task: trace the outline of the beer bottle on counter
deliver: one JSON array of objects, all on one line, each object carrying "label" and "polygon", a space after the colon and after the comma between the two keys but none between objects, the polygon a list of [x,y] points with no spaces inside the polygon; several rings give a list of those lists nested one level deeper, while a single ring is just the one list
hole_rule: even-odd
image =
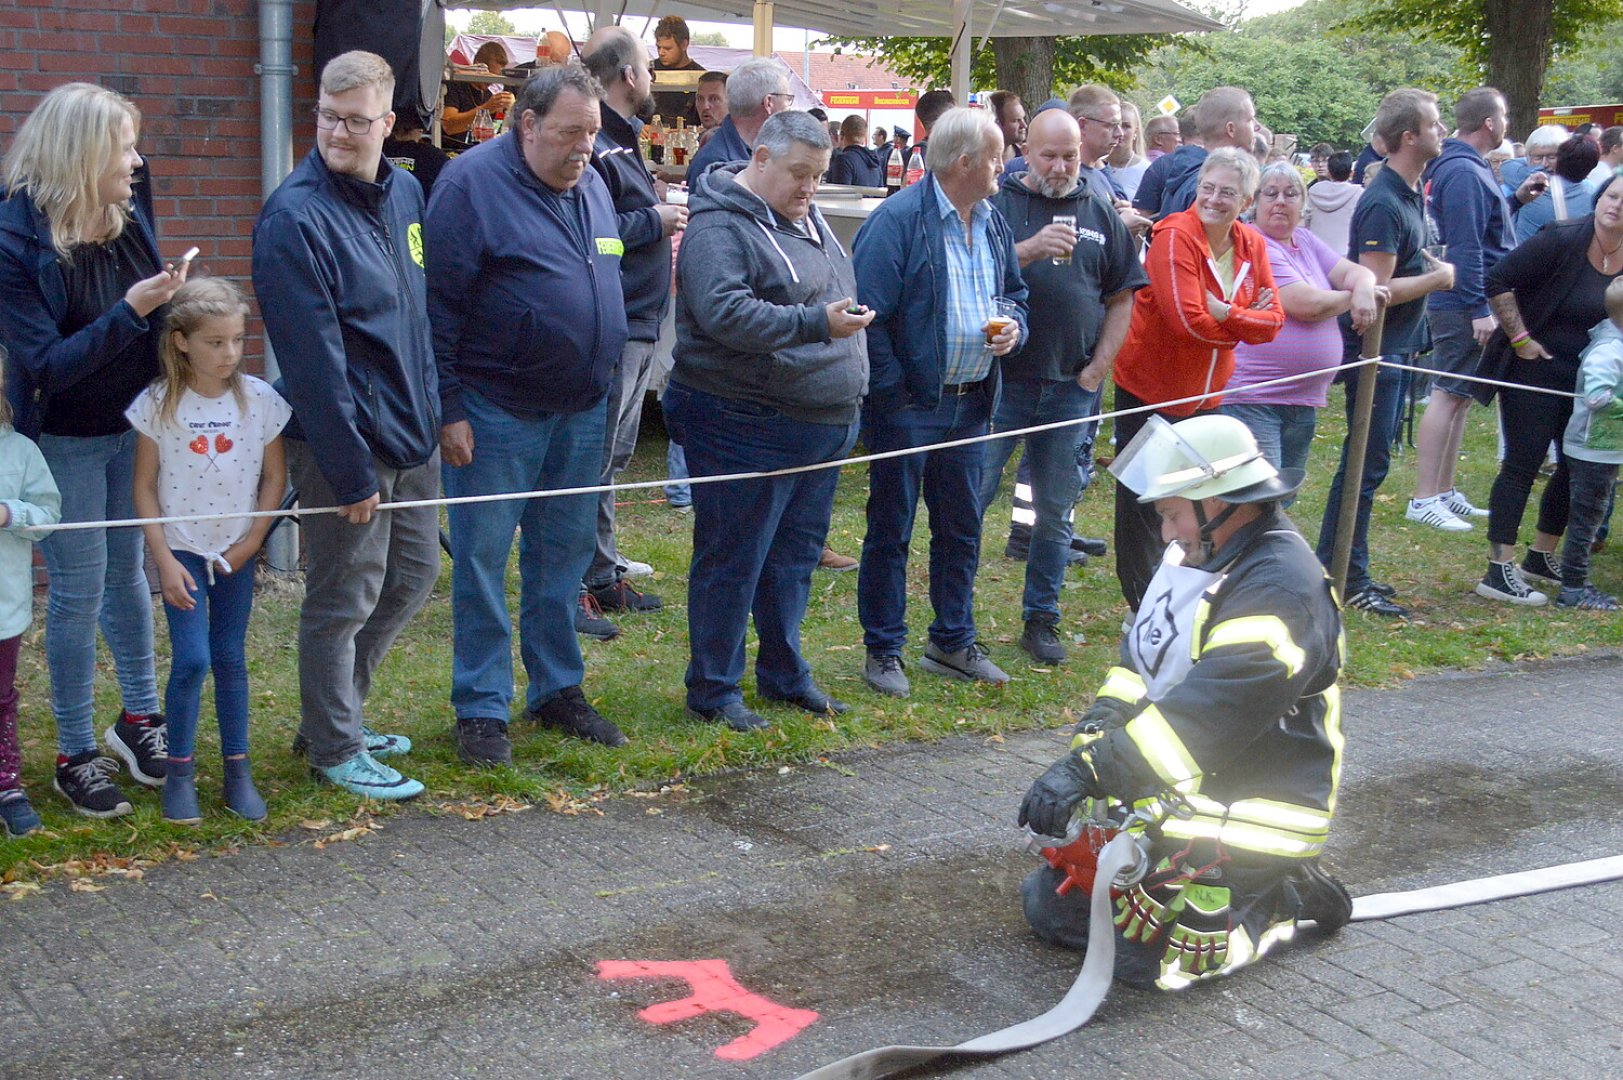
[{"label": "beer bottle on counter", "polygon": [[924,165],[922,156],[916,148],[912,152],[907,165],[904,182],[904,186],[909,186],[922,180],[924,172]]},{"label": "beer bottle on counter", "polygon": [[487,141],[495,135],[494,125],[490,111],[481,107],[476,112],[471,131],[474,141],[479,142]]},{"label": "beer bottle on counter", "polygon": [[893,146],[887,162],[885,184],[887,191],[887,196],[900,190],[903,185],[904,164],[901,150]]}]

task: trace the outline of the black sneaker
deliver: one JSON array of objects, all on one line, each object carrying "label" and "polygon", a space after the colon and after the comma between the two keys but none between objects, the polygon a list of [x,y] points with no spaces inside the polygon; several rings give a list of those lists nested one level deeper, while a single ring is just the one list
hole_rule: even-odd
[{"label": "black sneaker", "polygon": [[1529,549],[1521,564],[1522,571],[1526,575],[1558,583],[1562,581],[1560,560],[1554,553],[1539,551],[1535,549]]},{"label": "black sneaker", "polygon": [[557,696],[534,709],[526,712],[527,718],[543,726],[561,730],[567,734],[612,747],[625,746],[629,741],[615,725],[599,714],[587,700],[580,686],[564,688]]},{"label": "black sneaker", "polygon": [[95,818],[111,818],[130,813],[132,806],[112,778],[119,772],[118,762],[113,758],[102,756],[92,749],[63,760],[59,758],[53,783],[54,789],[65,797],[78,813]]},{"label": "black sneaker", "polygon": [[574,614],[574,627],[575,633],[602,641],[612,640],[620,634],[621,630],[616,624],[604,617],[602,608],[591,593],[583,591],[580,595],[578,604]]},{"label": "black sneaker", "polygon": [[747,732],[764,729],[770,726],[770,722],[749,708],[740,701],[734,701],[719,707],[707,709],[688,708],[687,713],[690,718],[706,722],[724,724],[734,731]]},{"label": "black sneaker", "polygon": [[481,768],[489,768],[512,764],[512,749],[507,722],[498,718],[458,718],[455,727],[454,734],[458,755],[463,762]]},{"label": "black sneaker", "polygon": [[1523,606],[1544,606],[1549,598],[1542,592],[1535,590],[1528,585],[1514,562],[1490,562],[1487,571],[1473,591],[1485,598],[1499,600]]},{"label": "black sneaker", "polygon": [[1365,588],[1366,591],[1373,592],[1388,598],[1394,598],[1397,594],[1397,589],[1392,585],[1385,583],[1371,581]]},{"label": "black sneaker", "polygon": [[1344,605],[1346,609],[1364,611],[1389,618],[1408,619],[1409,613],[1407,609],[1395,603],[1387,596],[1370,587],[1366,587],[1348,597]]},{"label": "black sneaker", "polygon": [[1054,624],[1033,619],[1025,621],[1024,630],[1019,642],[1020,647],[1039,663],[1061,663],[1067,658],[1067,651]]},{"label": "black sneaker", "polygon": [[105,731],[104,735],[108,748],[121,759],[137,782],[147,787],[161,787],[165,781],[167,756],[166,730],[163,715],[157,714],[137,720],[122,711],[117,721]]},{"label": "black sneaker", "polygon": [[[1029,560],[1029,539],[1018,539],[1012,534],[1006,545],[1004,555],[1012,560],[1025,562]],[[1090,555],[1083,549],[1077,546],[1073,539],[1067,555],[1067,566],[1086,566]]]},{"label": "black sneaker", "polygon": [[642,592],[632,587],[627,579],[622,578],[610,585],[590,587],[588,593],[604,611],[619,611],[636,612],[657,610],[663,607],[661,598],[652,594]]},{"label": "black sneaker", "polygon": [[1104,557],[1108,552],[1108,543],[1103,539],[1072,535],[1071,547],[1091,557]]},{"label": "black sneaker", "polygon": [[1289,880],[1296,890],[1300,901],[1299,920],[1313,920],[1319,933],[1327,935],[1336,933],[1350,921],[1353,911],[1353,900],[1343,884],[1323,870],[1316,859],[1303,861],[1299,868],[1291,874]]}]

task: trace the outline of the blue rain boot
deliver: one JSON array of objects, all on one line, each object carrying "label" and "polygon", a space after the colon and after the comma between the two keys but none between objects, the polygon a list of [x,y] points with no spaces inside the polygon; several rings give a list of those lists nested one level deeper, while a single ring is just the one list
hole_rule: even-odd
[{"label": "blue rain boot", "polygon": [[162,815],[165,821],[182,824],[198,824],[201,818],[195,782],[195,761],[188,759],[184,761],[168,757],[166,764],[166,778],[161,791],[161,801]]},{"label": "blue rain boot", "polygon": [[267,816],[267,806],[254,785],[250,775],[250,763],[247,757],[237,758],[225,758],[224,763],[224,798],[229,810],[248,821],[261,821]]}]

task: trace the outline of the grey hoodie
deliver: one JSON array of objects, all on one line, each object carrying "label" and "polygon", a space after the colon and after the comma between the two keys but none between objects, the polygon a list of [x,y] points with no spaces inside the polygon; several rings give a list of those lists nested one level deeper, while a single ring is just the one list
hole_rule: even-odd
[{"label": "grey hoodie", "polygon": [[1359,185],[1346,181],[1336,181],[1325,179],[1317,182],[1308,188],[1304,224],[1339,255],[1348,256],[1350,226],[1357,201],[1364,189]]},{"label": "grey hoodie", "polygon": [[720,165],[700,176],[689,199],[690,222],[680,244],[673,381],[710,394],[774,408],[794,419],[809,423],[848,424],[855,421],[869,379],[865,334],[834,340],[828,333],[826,304],[856,295],[855,275],[848,256],[814,205],[805,223],[820,240],[797,229],[733,179],[748,163]]}]

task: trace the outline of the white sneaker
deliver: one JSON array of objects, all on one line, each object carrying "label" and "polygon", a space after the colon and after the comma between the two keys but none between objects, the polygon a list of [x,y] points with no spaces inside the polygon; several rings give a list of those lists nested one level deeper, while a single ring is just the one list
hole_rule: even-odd
[{"label": "white sneaker", "polygon": [[628,559],[623,573],[624,577],[633,578],[648,577],[654,573],[653,567],[647,563]]},{"label": "white sneaker", "polygon": [[1489,511],[1474,505],[1456,489],[1452,489],[1441,497],[1443,501],[1449,511],[1459,518],[1464,519],[1489,516]]},{"label": "white sneaker", "polygon": [[1409,519],[1444,531],[1455,532],[1471,531],[1473,527],[1471,523],[1455,515],[1445,503],[1442,495],[1422,500],[1410,499],[1405,515]]}]

